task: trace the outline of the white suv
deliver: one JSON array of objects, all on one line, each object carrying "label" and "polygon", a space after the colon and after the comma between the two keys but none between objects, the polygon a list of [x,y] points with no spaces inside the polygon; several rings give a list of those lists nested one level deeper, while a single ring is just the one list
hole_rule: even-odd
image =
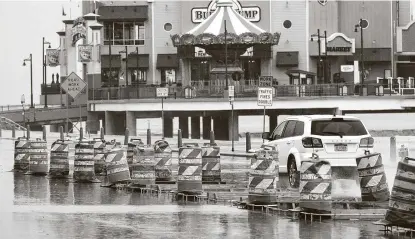
[{"label": "white suv", "polygon": [[279,169],[280,173],[288,173],[289,183],[292,188],[297,188],[299,185],[299,175],[298,171],[302,160],[309,160],[315,153],[321,159],[330,159],[355,158],[359,156],[364,155],[365,151],[372,153],[373,149],[374,140],[371,136],[362,122],[356,117],[340,115],[336,116],[330,115],[312,115],[308,116],[294,116],[286,119],[280,124],[275,129],[272,133],[266,132],[262,135],[262,139],[270,140],[262,146],[276,146],[279,152]]}]

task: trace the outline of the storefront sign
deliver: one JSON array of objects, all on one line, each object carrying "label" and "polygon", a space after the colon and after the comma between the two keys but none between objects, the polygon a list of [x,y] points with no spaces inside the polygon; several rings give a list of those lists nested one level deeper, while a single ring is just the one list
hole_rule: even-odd
[{"label": "storefront sign", "polygon": [[75,46],[76,42],[80,39],[86,39],[87,30],[85,20],[81,17],[75,19],[74,22],[72,29],[72,46]]},{"label": "storefront sign", "polygon": [[351,47],[327,47],[327,51],[330,52],[349,52],[351,51]]},{"label": "storefront sign", "polygon": [[79,62],[91,62],[92,60],[92,45],[80,45],[78,46]]},{"label": "storefront sign", "polygon": [[54,67],[60,65],[60,50],[56,49],[46,49],[46,58],[47,66]]},{"label": "storefront sign", "polygon": [[[242,7],[242,6],[239,1],[235,0],[232,0],[233,4],[233,9],[237,12],[239,13],[248,20],[252,22],[259,22],[261,19],[261,9],[258,7]],[[193,8],[191,11],[191,18],[193,23],[199,23],[201,22],[210,16],[216,9],[216,0],[212,0],[209,4],[207,8]]]},{"label": "storefront sign", "polygon": [[354,65],[341,65],[341,72],[354,72]]}]

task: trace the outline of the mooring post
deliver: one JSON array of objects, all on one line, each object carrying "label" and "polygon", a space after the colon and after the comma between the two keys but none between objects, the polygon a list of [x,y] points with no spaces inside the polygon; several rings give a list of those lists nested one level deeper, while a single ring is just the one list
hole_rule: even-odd
[{"label": "mooring post", "polygon": [[64,140],[64,130],[63,126],[60,126],[59,129],[60,136],[60,140]]},{"label": "mooring post", "polygon": [[129,129],[127,128],[126,127],[124,141],[124,145],[128,145],[129,133]]},{"label": "mooring post", "polygon": [[181,129],[178,129],[178,148],[182,147],[182,133]]},{"label": "mooring post", "polygon": [[210,132],[210,144],[213,145],[215,144],[215,135],[213,130],[211,131]]},{"label": "mooring post", "polygon": [[390,160],[394,162],[396,161],[397,150],[397,146],[396,139],[395,137],[391,137],[390,140]]},{"label": "mooring post", "polygon": [[79,130],[80,134],[80,141],[84,140],[83,139],[83,129],[81,126]]},{"label": "mooring post", "polygon": [[249,132],[246,132],[246,152],[249,152],[251,149],[251,136]]},{"label": "mooring post", "polygon": [[100,132],[100,136],[101,140],[104,140],[105,136],[104,132],[104,128],[102,127],[101,126]]},{"label": "mooring post", "polygon": [[151,129],[147,129],[147,145],[151,145]]},{"label": "mooring post", "polygon": [[44,124],[42,127],[42,138],[45,142],[47,140],[46,131],[46,127]]}]

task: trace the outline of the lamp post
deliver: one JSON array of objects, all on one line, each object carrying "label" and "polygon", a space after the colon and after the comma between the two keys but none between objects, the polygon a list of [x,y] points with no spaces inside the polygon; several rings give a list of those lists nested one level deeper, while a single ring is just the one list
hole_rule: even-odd
[{"label": "lamp post", "polygon": [[363,37],[363,28],[364,30],[363,23],[363,19],[359,19],[359,24],[356,24],[355,26],[355,30],[356,34],[358,32],[358,28],[360,28],[361,42],[360,56],[361,74],[361,86],[362,84],[361,90],[363,93],[363,89],[362,89],[364,82],[364,61],[363,44],[364,46]]},{"label": "lamp post", "polygon": [[43,69],[43,79],[42,77],[44,88],[45,86],[45,98],[44,107],[47,108],[47,98],[46,75],[46,57],[45,52],[44,45],[49,44],[48,48],[50,49],[51,47],[50,42],[45,41],[45,37],[43,37],[42,40],[42,59],[43,65],[42,63]]},{"label": "lamp post", "polygon": [[[311,37],[311,41],[314,41],[313,37],[318,37],[318,64],[317,66],[319,70],[322,63],[323,65],[323,67],[321,67],[323,71],[324,75],[324,82],[325,80],[325,72],[327,56],[327,33],[328,32],[324,31],[324,36],[320,35],[320,29],[317,29],[317,34],[312,34]],[[325,39],[325,54],[324,65],[321,56],[321,38],[324,37]],[[318,75],[319,82],[321,82],[321,71]]]},{"label": "lamp post", "polygon": [[30,57],[26,59],[24,59],[23,64],[24,67],[26,64],[25,62],[28,61],[30,61],[30,77],[31,93],[31,97],[30,95],[31,103],[30,108],[34,108],[33,101],[33,75],[32,58],[32,54],[30,54]]},{"label": "lamp post", "polygon": [[224,32],[225,38],[225,82],[226,80],[225,90],[228,90],[228,54],[227,50],[228,52],[227,39],[227,27],[226,20],[224,20],[224,28],[225,34]]}]

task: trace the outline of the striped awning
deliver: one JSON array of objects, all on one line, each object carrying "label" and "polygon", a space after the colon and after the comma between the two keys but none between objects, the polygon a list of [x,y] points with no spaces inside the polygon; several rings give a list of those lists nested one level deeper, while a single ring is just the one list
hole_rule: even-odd
[{"label": "striped awning", "polygon": [[233,33],[237,35],[244,33],[253,33],[258,35],[265,32],[265,31],[255,25],[246,19],[240,14],[233,9],[233,5],[232,1],[228,0],[219,0],[217,3],[217,8],[207,19],[191,30],[186,34],[199,35],[205,33],[216,35],[216,36],[220,34],[225,32],[225,20],[226,22],[226,29],[228,33]]},{"label": "striped awning", "polygon": [[171,37],[174,46],[193,45],[197,46],[216,45],[225,44],[225,23],[226,25],[226,39],[228,44],[249,44],[247,45],[262,44],[277,45],[280,38],[280,32],[270,33],[265,31],[243,17],[241,14],[234,10],[232,0],[217,0],[216,5],[216,9],[210,16],[197,26],[183,35],[176,34]]}]

